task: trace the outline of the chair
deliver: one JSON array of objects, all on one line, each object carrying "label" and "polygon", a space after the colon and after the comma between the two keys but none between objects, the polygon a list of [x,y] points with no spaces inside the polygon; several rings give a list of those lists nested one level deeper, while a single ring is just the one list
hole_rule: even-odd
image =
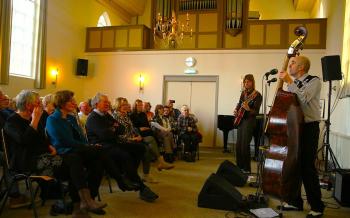
[{"label": "chair", "polygon": [[[185,155],[184,156],[185,152],[185,146],[183,140],[181,139],[179,134],[177,135],[176,136],[176,142],[178,155],[180,159],[183,159]],[[198,142],[196,148],[197,160],[199,160],[199,144]]]},{"label": "chair", "polygon": [[[105,177],[108,183],[109,188],[109,192],[112,193],[113,193],[112,185],[111,184],[111,180],[110,176],[106,173],[105,172]],[[102,201],[101,200],[100,192],[98,192],[97,199],[98,197],[98,201]]]},{"label": "chair", "polygon": [[34,193],[32,184],[35,180],[37,182],[41,180],[42,181],[52,181],[55,179],[49,176],[38,176],[32,175],[29,173],[19,173],[12,169],[9,163],[8,153],[8,149],[5,138],[5,134],[3,129],[1,129],[2,147],[3,147],[4,165],[3,167],[4,171],[4,175],[9,175],[10,178],[11,176],[11,181],[8,181],[7,176],[4,177],[5,183],[5,187],[6,185],[3,195],[3,201],[0,207],[0,216],[2,212],[7,201],[9,192],[15,183],[21,181],[25,181],[26,186],[30,193],[31,207],[33,210],[33,214],[35,218],[39,217],[38,216],[35,204],[35,199],[37,191],[37,189]]}]

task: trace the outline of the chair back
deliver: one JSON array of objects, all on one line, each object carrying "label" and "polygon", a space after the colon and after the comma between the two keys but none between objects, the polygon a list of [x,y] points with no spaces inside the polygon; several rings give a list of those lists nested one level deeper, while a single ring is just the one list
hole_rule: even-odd
[{"label": "chair back", "polygon": [[1,132],[1,138],[3,150],[4,159],[4,163],[6,164],[3,166],[7,168],[5,169],[10,169],[10,167],[8,155],[8,150],[6,142],[4,129],[2,127]]}]

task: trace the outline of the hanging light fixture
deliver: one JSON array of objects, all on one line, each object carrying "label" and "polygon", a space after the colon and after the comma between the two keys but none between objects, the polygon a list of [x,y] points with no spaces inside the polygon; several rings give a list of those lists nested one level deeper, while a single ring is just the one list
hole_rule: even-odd
[{"label": "hanging light fixture", "polygon": [[193,33],[192,27],[190,30],[189,24],[190,18],[189,20],[189,15],[187,12],[186,17],[186,22],[182,23],[176,19],[175,11],[173,9],[171,18],[163,17],[159,12],[157,15],[156,21],[153,34],[154,36],[154,41],[156,41],[156,37],[161,38],[159,39],[163,41],[164,46],[170,48],[174,48],[178,47],[179,44],[181,44],[184,37],[184,32],[190,32],[190,36],[192,39],[192,31]]}]

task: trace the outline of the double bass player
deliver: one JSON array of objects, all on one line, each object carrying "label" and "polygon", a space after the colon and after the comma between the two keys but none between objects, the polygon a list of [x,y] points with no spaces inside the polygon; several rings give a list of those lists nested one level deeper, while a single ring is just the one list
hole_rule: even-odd
[{"label": "double bass player", "polygon": [[304,121],[301,128],[300,147],[300,173],[299,175],[300,185],[298,193],[293,199],[286,199],[286,202],[282,206],[282,210],[303,210],[303,201],[301,197],[301,184],[303,183],[307,198],[307,200],[311,207],[311,210],[307,216],[307,218],[316,217],[322,217],[325,206],[321,199],[321,193],[317,170],[316,171],[315,164],[319,134],[319,124],[320,116],[319,105],[321,86],[321,80],[316,76],[312,76],[308,74],[310,66],[310,60],[304,56],[297,56],[291,58],[288,65],[288,69],[289,73],[285,71],[279,72],[279,78],[283,80],[287,85],[288,91],[296,94],[298,100],[304,115]]}]

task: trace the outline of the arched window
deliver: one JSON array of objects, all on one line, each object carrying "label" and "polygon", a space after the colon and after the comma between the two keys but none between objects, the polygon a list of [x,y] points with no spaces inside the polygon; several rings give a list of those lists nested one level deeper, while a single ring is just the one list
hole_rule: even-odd
[{"label": "arched window", "polygon": [[111,23],[107,12],[103,12],[101,16],[99,18],[97,25],[97,27],[111,26]]}]

